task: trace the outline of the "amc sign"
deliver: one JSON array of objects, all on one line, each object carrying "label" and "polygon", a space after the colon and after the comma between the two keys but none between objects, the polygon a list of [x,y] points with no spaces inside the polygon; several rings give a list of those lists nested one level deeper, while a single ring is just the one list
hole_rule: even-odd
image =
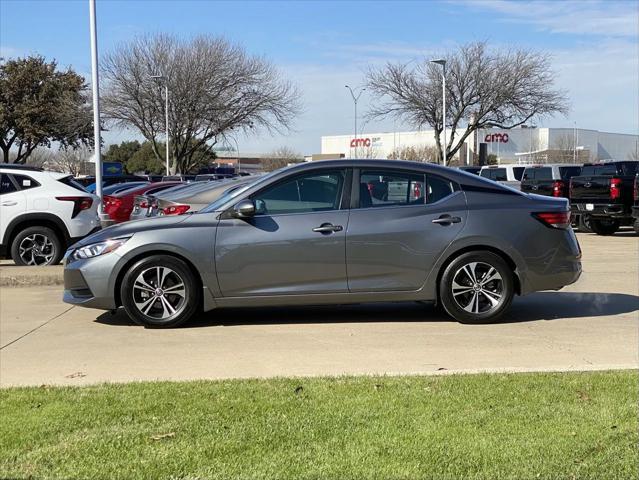
[{"label": "amc sign", "polygon": [[380,137],[376,137],[372,138],[353,138],[350,142],[350,148],[365,147],[369,147],[373,146],[374,147],[381,146],[382,142]]},{"label": "amc sign", "polygon": [[485,137],[484,142],[487,143],[508,143],[509,139],[509,137],[507,133],[495,133],[493,134],[487,134]]}]

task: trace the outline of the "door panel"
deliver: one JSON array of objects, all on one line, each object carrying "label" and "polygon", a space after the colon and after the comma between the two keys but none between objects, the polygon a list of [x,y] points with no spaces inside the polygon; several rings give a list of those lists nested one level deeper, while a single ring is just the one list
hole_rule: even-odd
[{"label": "door panel", "polygon": [[[355,209],[351,211],[346,240],[346,250],[349,292],[357,292],[391,290],[402,291],[418,290],[422,287],[434,263],[444,250],[463,229],[467,216],[465,197],[460,190],[450,196],[433,204],[411,205],[391,207]],[[440,221],[443,215],[449,215],[454,222],[432,223],[434,219]]]},{"label": "door panel", "polygon": [[[248,220],[231,219],[219,221],[216,235],[215,256],[218,279],[223,296],[279,295],[347,292],[345,256],[345,234],[349,218],[348,210],[331,211],[294,214],[256,216]],[[327,224],[342,228],[332,232],[312,231]]]},{"label": "door panel", "polygon": [[3,241],[7,228],[13,219],[26,212],[26,197],[24,192],[18,190],[15,184],[10,178],[8,174],[0,174],[0,242]]}]

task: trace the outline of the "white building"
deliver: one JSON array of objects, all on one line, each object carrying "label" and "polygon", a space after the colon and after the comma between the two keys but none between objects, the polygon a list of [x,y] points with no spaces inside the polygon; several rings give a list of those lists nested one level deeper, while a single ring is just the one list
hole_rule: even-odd
[{"label": "white building", "polygon": [[[579,161],[589,161],[610,159],[623,160],[634,159],[639,151],[639,135],[609,133],[586,129],[521,127],[508,130],[504,129],[485,129],[472,136],[456,156],[465,162],[466,155],[475,152],[478,143],[487,143],[487,153],[497,155],[499,163],[526,163],[532,161],[539,162],[550,157],[557,158],[551,154],[558,152],[576,152]],[[407,132],[362,133],[356,138],[352,135],[321,136],[321,154],[340,156],[347,158],[387,158],[392,152],[406,147],[435,146],[434,130],[423,130]]]}]

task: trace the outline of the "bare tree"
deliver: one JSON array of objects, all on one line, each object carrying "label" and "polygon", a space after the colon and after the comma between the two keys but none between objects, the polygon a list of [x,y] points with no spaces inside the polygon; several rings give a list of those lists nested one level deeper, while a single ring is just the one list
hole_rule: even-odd
[{"label": "bare tree", "polygon": [[299,163],[303,161],[303,155],[286,146],[283,146],[271,152],[268,156],[261,159],[262,167],[264,171],[272,171],[286,166],[293,163]]},{"label": "bare tree", "polygon": [[[248,55],[243,48],[220,37],[199,36],[187,41],[172,36],[160,34],[138,38],[117,48],[103,58],[102,67],[106,88],[103,100],[105,116],[119,126],[137,128],[152,145],[154,154],[161,159],[159,144],[165,133],[165,108],[164,85],[169,87],[169,136],[173,171],[186,172],[194,165],[194,157],[205,148],[209,149],[228,136],[259,129],[282,132],[288,130],[292,120],[299,110],[299,94],[297,88],[283,79],[273,65],[263,58]],[[162,79],[152,79],[153,75],[162,75]]]},{"label": "bare tree", "polygon": [[388,159],[401,160],[415,161],[419,162],[436,163],[439,157],[439,153],[436,146],[428,145],[419,145],[417,146],[407,146],[395,149],[389,154]]},{"label": "bare tree", "polygon": [[[508,129],[525,124],[532,119],[558,113],[564,114],[569,110],[565,91],[553,89],[554,78],[548,55],[526,50],[491,51],[484,41],[465,45],[455,52],[442,57],[446,60],[446,96],[447,102],[446,123],[448,130],[446,157],[451,160],[474,130],[492,127]],[[369,69],[366,75],[367,88],[377,97],[378,102],[367,115],[371,118],[394,116],[419,128],[428,125],[434,129],[436,143],[439,153],[439,162],[443,158],[441,137],[442,129],[442,68],[426,60],[414,67],[409,64],[387,64],[383,67]]]},{"label": "bare tree", "polygon": [[85,174],[87,169],[87,164],[90,162],[93,152],[90,148],[84,146],[75,149],[67,148],[60,149],[55,153],[50,155],[48,159],[44,162],[47,168],[57,172],[68,173],[74,176]]}]

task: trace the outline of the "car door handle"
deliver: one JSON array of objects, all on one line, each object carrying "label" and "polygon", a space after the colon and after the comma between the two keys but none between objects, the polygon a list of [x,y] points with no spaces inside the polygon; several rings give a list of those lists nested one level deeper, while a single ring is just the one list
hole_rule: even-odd
[{"label": "car door handle", "polygon": [[5,201],[0,204],[3,206],[13,206],[17,205],[17,202],[15,201]]},{"label": "car door handle", "polygon": [[432,223],[439,224],[445,226],[455,223],[460,223],[462,218],[458,217],[453,217],[449,215],[443,215],[438,218],[432,220]]},{"label": "car door handle", "polygon": [[329,223],[325,223],[318,227],[312,229],[313,233],[314,232],[326,234],[331,233],[338,232],[343,230],[343,227],[339,225],[333,225]]}]

